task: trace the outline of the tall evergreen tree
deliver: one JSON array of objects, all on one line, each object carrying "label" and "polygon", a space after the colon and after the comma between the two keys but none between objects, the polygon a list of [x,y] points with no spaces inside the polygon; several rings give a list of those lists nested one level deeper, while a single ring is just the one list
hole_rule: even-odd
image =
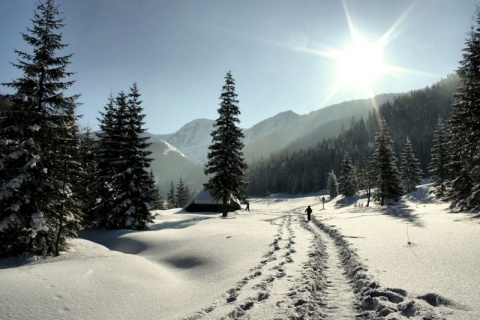
[{"label": "tall evergreen tree", "polygon": [[355,195],[358,189],[357,185],[356,172],[355,168],[347,152],[342,162],[341,168],[341,172],[340,176],[338,180],[339,188],[339,192],[346,197],[350,197]]},{"label": "tall evergreen tree", "polygon": [[77,161],[78,131],[75,123],[77,119],[76,111],[78,95],[67,96],[66,91],[74,84],[74,80],[68,80],[74,73],[66,71],[72,55],[58,55],[67,45],[62,42],[62,35],[60,31],[65,25],[59,11],[53,0],[47,0],[42,3],[38,3],[32,21],[34,26],[21,35],[26,43],[32,47],[31,53],[17,50],[18,62],[12,65],[23,72],[23,76],[5,85],[16,91],[10,100],[10,108],[3,113],[0,139],[0,226],[0,256],[10,255],[17,256],[25,252],[43,255],[57,253],[68,237],[75,237],[82,218],[79,209],[77,194],[72,192],[75,181],[82,170]]},{"label": "tall evergreen tree", "polygon": [[433,146],[431,150],[431,161],[429,167],[429,172],[433,183],[434,191],[437,197],[444,197],[446,190],[446,185],[448,178],[448,158],[447,131],[444,123],[442,119],[440,118],[435,129],[433,139]]},{"label": "tall evergreen tree", "polygon": [[232,196],[240,200],[245,198],[245,191],[246,183],[244,180],[244,173],[247,167],[243,154],[243,141],[244,135],[241,129],[237,125],[240,121],[238,117],[240,114],[234,80],[231,72],[228,72],[225,78],[225,84],[222,89],[220,106],[218,110],[219,117],[214,124],[214,129],[211,134],[212,138],[212,143],[209,147],[208,160],[204,171],[206,175],[211,175],[208,185],[210,191],[215,198],[222,201],[223,207],[223,216],[226,217],[228,212],[228,204]]},{"label": "tall evergreen tree", "polygon": [[145,229],[148,223],[153,221],[150,211],[152,200],[151,188],[153,183],[149,173],[151,160],[149,148],[148,137],[144,137],[143,118],[140,95],[137,87],[134,83],[128,95],[121,91],[115,98],[110,97],[109,102],[105,108],[105,112],[101,113],[99,139],[96,150],[98,159],[97,182],[94,189],[96,204],[93,208],[94,225],[98,227],[117,228]]},{"label": "tall evergreen tree", "polygon": [[168,209],[177,208],[178,206],[176,200],[177,202],[177,198],[175,193],[175,189],[173,181],[172,180],[170,187],[170,189],[167,195],[167,203]]},{"label": "tall evergreen tree", "polygon": [[149,191],[150,197],[152,200],[151,206],[152,210],[164,210],[166,209],[165,205],[165,201],[159,188],[152,170],[151,170],[149,175],[150,179],[150,186]]},{"label": "tall evergreen tree", "polygon": [[178,206],[179,207],[183,207],[187,204],[190,199],[188,192],[188,189],[184,183],[183,178],[180,176],[176,189],[176,202]]},{"label": "tall evergreen tree", "polygon": [[464,50],[458,73],[460,77],[460,85],[454,95],[454,101],[449,125],[450,129],[449,136],[449,147],[450,161],[448,165],[450,182],[448,191],[448,195],[452,202],[462,209],[480,208],[480,9],[476,11],[476,25],[471,28]]},{"label": "tall evergreen tree", "polygon": [[375,138],[375,150],[372,161],[373,161],[372,166],[374,169],[376,180],[377,195],[376,196],[382,206],[385,204],[385,200],[390,199],[397,200],[402,195],[401,182],[397,165],[397,160],[393,148],[393,142],[387,127],[386,121],[382,119],[380,130]]},{"label": "tall evergreen tree", "polygon": [[82,175],[78,178],[78,190],[77,192],[83,203],[84,221],[84,225],[89,226],[93,223],[93,217],[89,216],[90,210],[95,204],[95,195],[93,191],[96,181],[97,164],[95,154],[95,142],[91,128],[86,128],[84,133],[80,135],[79,160],[83,169]]},{"label": "tall evergreen tree", "polygon": [[148,157],[151,152],[147,150],[150,144],[146,141],[150,138],[144,136],[143,120],[145,115],[142,113],[143,109],[141,105],[140,94],[135,83],[130,89],[130,93],[127,95],[122,92],[116,98],[117,111],[116,115],[115,138],[120,144],[120,148],[116,158],[110,165],[115,169],[115,174],[113,182],[116,192],[116,196],[113,200],[113,207],[107,218],[106,227],[111,228],[146,229],[149,222],[153,222],[150,210],[152,200],[150,196],[149,188],[151,187],[151,181],[149,175],[150,164],[152,159]]},{"label": "tall evergreen tree", "polygon": [[409,138],[407,138],[403,151],[401,154],[401,165],[400,167],[401,185],[404,193],[409,193],[415,190],[416,186],[420,184],[422,177],[423,173],[420,167],[420,162],[415,156],[412,145]]},{"label": "tall evergreen tree", "polygon": [[97,165],[95,175],[96,176],[95,183],[92,188],[92,197],[93,201],[87,211],[88,219],[93,227],[102,227],[106,225],[107,218],[113,207],[113,200],[117,195],[117,190],[114,177],[115,178],[117,174],[116,168],[111,165],[119,159],[118,151],[121,150],[121,146],[115,136],[116,118],[117,111],[115,104],[114,98],[111,94],[103,112],[99,112],[102,117],[98,118],[100,130],[97,134],[98,139],[94,148]]},{"label": "tall evergreen tree", "polygon": [[330,198],[331,199],[335,198],[338,194],[338,185],[337,178],[333,170],[329,173],[327,184],[327,187]]}]

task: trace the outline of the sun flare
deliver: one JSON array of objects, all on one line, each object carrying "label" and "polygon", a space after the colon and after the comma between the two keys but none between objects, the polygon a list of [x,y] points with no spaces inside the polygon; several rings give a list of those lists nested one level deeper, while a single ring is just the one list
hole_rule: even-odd
[{"label": "sun flare", "polygon": [[387,67],[383,58],[382,46],[377,43],[372,43],[362,39],[358,39],[352,43],[344,50],[340,52],[336,58],[337,62],[336,81],[342,86],[350,85],[358,89],[367,93],[372,90],[374,82],[379,79],[382,74],[386,72]]}]

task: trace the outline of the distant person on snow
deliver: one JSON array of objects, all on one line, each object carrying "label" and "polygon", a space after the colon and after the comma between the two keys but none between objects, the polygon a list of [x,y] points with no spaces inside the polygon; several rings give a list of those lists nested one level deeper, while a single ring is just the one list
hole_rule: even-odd
[{"label": "distant person on snow", "polygon": [[245,200],[246,206],[246,210],[245,208],[246,211],[250,211],[249,206],[249,202]]},{"label": "distant person on snow", "polygon": [[311,216],[312,210],[310,206],[309,205],[305,211],[307,214],[307,218],[309,222],[311,220]]}]

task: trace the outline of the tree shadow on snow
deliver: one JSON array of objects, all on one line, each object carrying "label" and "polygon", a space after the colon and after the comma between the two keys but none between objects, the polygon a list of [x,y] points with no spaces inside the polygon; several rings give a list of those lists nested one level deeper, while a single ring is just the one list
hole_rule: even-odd
[{"label": "tree shadow on snow", "polygon": [[400,202],[395,203],[397,204],[392,205],[388,205],[383,207],[379,207],[378,209],[382,214],[390,216],[396,218],[404,220],[418,227],[423,227],[424,223],[420,220],[419,215],[414,213],[415,211],[414,209]]},{"label": "tree shadow on snow", "polygon": [[360,199],[357,197],[345,197],[342,199],[337,200],[334,206],[334,207],[338,209],[350,206],[355,204]]},{"label": "tree shadow on snow", "polygon": [[142,251],[146,249],[146,244],[142,242],[127,237],[123,238],[121,237],[127,234],[140,231],[122,229],[120,230],[94,229],[85,229],[79,232],[79,238],[91,241],[104,246],[110,250],[117,251],[128,254],[137,254]]},{"label": "tree shadow on snow", "polygon": [[168,221],[161,223],[157,223],[144,230],[139,230],[121,229],[117,230],[101,229],[85,229],[79,232],[79,238],[91,241],[104,246],[110,250],[117,251],[128,254],[137,254],[143,251],[147,248],[147,244],[128,237],[122,237],[125,235],[132,233],[148,232],[169,229],[182,229],[194,225],[203,220],[210,219],[210,217],[191,217],[193,218],[177,221]]},{"label": "tree shadow on snow", "polygon": [[214,218],[213,216],[197,216],[192,218],[176,221],[168,221],[157,223],[151,226],[146,230],[144,231],[156,231],[168,229],[183,229],[191,226],[196,224],[201,221],[209,219]]}]

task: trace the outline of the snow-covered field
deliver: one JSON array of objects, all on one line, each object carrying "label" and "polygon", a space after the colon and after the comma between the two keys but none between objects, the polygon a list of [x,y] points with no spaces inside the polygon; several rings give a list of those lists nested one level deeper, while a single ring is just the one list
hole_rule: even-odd
[{"label": "snow-covered field", "polygon": [[[478,213],[451,213],[447,204],[439,202],[429,195],[426,186],[421,186],[417,192],[403,198],[397,205],[389,207],[364,207],[365,199],[347,202],[339,197],[326,203],[323,210],[318,195],[299,197],[278,196],[267,199],[250,199],[251,212],[241,211],[230,213],[227,219],[220,218],[219,214],[199,213],[194,214],[176,210],[161,211],[150,230],[141,232],[125,231],[86,230],[80,234],[82,238],[71,241],[70,250],[58,257],[23,264],[11,259],[0,260],[0,319],[234,319],[350,319],[358,318],[413,319],[480,319],[480,219]],[[314,220],[306,223],[304,211],[307,205],[312,205]]]}]

